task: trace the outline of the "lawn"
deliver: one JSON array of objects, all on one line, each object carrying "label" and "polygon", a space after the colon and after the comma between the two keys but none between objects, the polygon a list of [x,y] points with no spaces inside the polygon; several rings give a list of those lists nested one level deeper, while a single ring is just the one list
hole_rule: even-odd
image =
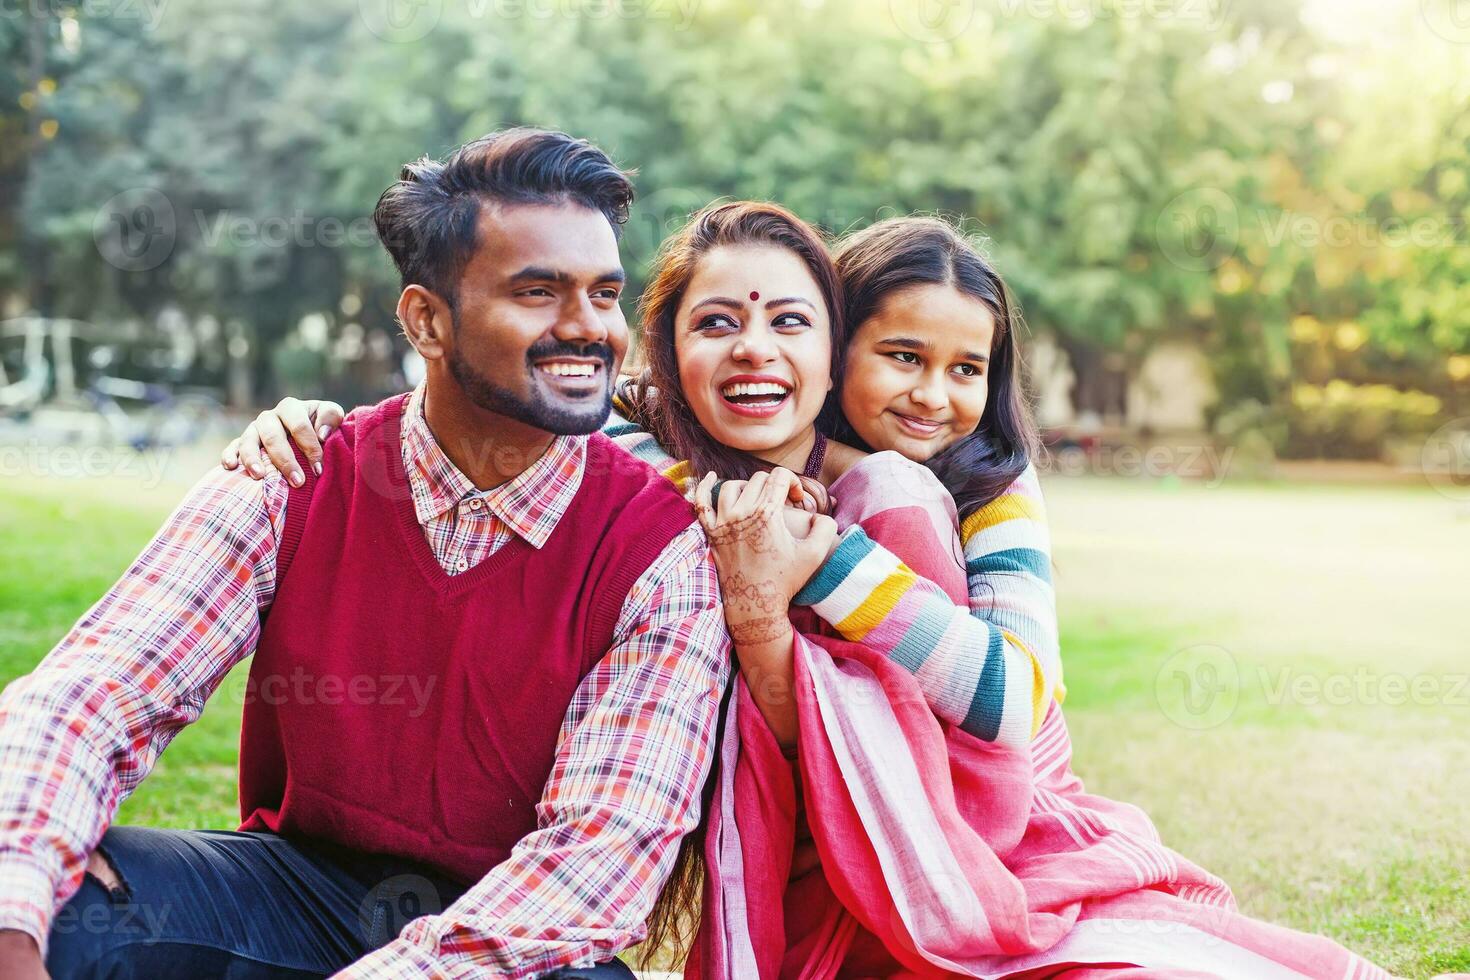
[{"label": "lawn", "polygon": [[[1220,486],[1081,478],[1048,480],[1076,767],[1092,791],[1136,802],[1153,815],[1167,843],[1230,882],[1245,912],[1332,936],[1397,973],[1418,978],[1470,967],[1470,683],[1463,609],[1470,575],[1470,514],[1426,487]],[[190,481],[175,474],[159,483],[7,476],[0,489],[0,682],[28,670],[126,566]],[[234,767],[243,677],[237,672],[197,724],[180,735],[120,815],[124,822],[229,828],[235,821]],[[171,472],[197,474],[204,461],[190,459]]]}]

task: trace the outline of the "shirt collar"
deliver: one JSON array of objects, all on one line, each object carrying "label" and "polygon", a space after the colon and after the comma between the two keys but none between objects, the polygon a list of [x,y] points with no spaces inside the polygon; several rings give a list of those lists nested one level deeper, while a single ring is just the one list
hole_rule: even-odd
[{"label": "shirt collar", "polygon": [[454,465],[435,439],[424,416],[425,386],[422,382],[411,395],[405,409],[402,427],[402,452],[418,522],[424,527],[465,500],[478,496],[515,533],[538,549],[543,546],[572,502],[582,480],[586,455],[586,436],[557,436],[539,459],[510,482],[482,492]]}]

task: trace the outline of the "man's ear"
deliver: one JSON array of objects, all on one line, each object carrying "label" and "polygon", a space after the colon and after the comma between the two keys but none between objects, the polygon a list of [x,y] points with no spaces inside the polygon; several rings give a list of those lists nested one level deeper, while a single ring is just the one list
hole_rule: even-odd
[{"label": "man's ear", "polygon": [[447,303],[435,293],[417,284],[409,284],[401,293],[397,307],[397,317],[406,337],[418,353],[427,360],[443,359],[452,341],[453,320]]}]

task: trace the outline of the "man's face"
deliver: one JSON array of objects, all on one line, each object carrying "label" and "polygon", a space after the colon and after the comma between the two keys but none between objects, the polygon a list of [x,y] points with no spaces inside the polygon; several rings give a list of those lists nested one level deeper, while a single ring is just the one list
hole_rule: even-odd
[{"label": "man's face", "polygon": [[460,278],[454,335],[446,346],[447,367],[471,401],[484,409],[563,436],[597,431],[609,417],[613,382],[628,346],[628,328],[618,300],[625,281],[612,226],[600,212],[574,204],[489,204],[484,205],[477,224],[478,246]]}]

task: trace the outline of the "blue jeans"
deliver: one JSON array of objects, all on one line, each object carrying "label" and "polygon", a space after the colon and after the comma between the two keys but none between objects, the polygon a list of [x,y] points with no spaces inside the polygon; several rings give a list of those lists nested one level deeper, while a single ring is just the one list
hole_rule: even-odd
[{"label": "blue jeans", "polygon": [[[113,826],[98,846],[116,872],[121,887],[111,892],[90,874],[56,917],[50,935],[47,967],[54,980],[85,978],[128,980],[302,978],[327,976],[391,940],[412,918],[441,911],[467,887],[407,861],[257,832],[187,831]],[[548,976],[561,980],[625,980],[634,974],[617,960],[591,967],[564,969]]]}]

